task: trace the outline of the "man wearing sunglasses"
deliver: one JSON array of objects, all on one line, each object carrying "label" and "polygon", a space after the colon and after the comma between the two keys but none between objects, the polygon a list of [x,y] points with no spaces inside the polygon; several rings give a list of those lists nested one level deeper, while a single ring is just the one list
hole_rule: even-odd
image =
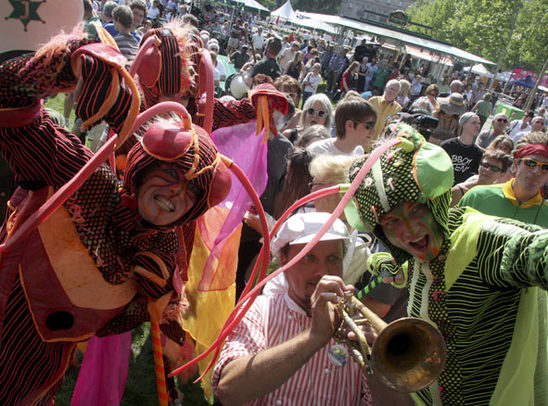
[{"label": "man wearing sunglasses", "polygon": [[548,181],[548,134],[541,132],[532,132],[517,142],[513,154],[514,161],[512,167],[514,178],[503,184],[475,187],[465,194],[459,204],[461,206],[469,206],[487,214],[514,219],[548,228],[548,204],[544,199],[541,193],[541,189]]},{"label": "man wearing sunglasses", "polygon": [[314,142],[307,147],[309,151],[316,155],[326,154],[331,155],[361,155],[366,151],[370,151],[372,142],[374,139],[374,129],[377,117],[374,108],[366,101],[359,96],[347,97],[339,103],[335,111],[335,124],[336,138],[330,138],[321,140]]},{"label": "man wearing sunglasses", "polygon": [[481,132],[476,140],[476,144],[482,148],[486,148],[497,136],[505,133],[505,130],[508,124],[508,116],[504,113],[498,113],[494,118],[492,122],[494,128],[491,130]]}]

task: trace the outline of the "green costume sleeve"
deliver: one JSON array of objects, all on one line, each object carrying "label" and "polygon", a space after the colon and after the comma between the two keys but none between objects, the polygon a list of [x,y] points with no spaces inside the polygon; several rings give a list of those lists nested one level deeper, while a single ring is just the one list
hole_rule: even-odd
[{"label": "green costume sleeve", "polygon": [[529,225],[508,219],[491,218],[481,225],[478,242],[478,267],[483,278],[488,284],[501,288],[538,286],[544,289],[548,289],[548,230],[533,225]]},{"label": "green costume sleeve", "polygon": [[396,264],[392,255],[386,252],[378,252],[369,256],[367,260],[367,270],[374,275],[379,275],[383,277],[394,277],[401,270],[403,271],[404,279],[401,283],[392,282],[392,286],[401,289],[405,287],[407,283],[408,266],[407,262],[400,266]]}]

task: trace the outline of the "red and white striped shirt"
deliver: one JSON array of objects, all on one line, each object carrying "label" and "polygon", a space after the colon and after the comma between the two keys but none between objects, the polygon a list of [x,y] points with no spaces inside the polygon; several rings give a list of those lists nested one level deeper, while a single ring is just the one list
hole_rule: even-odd
[{"label": "red and white striped shirt", "polygon": [[[276,390],[247,404],[250,405],[296,405],[300,406],[311,405],[372,405],[372,400],[367,383],[366,374],[351,358],[346,347],[331,340],[326,346],[314,354],[292,377]],[[232,360],[257,353],[285,342],[311,326],[311,319],[285,292],[271,296],[259,296],[241,321],[229,335],[215,367],[212,378],[213,388],[216,392],[222,370]]]}]

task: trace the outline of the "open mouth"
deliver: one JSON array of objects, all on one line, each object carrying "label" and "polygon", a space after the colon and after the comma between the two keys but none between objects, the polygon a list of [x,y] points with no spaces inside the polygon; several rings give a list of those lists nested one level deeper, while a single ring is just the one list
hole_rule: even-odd
[{"label": "open mouth", "polygon": [[428,247],[429,241],[429,237],[430,236],[426,235],[412,241],[409,241],[410,246],[418,250],[422,250]]},{"label": "open mouth", "polygon": [[155,202],[164,210],[171,212],[172,212],[176,209],[175,208],[172,202],[168,199],[162,196],[158,195],[157,194],[154,198]]}]

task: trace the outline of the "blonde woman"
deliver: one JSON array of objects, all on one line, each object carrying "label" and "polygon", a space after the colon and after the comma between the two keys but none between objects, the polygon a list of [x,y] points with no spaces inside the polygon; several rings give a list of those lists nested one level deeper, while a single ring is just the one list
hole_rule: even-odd
[{"label": "blonde woman", "polygon": [[411,83],[408,81],[403,79],[399,81],[400,85],[400,90],[396,100],[402,107],[402,109],[406,109],[410,99],[409,99],[408,95],[411,88]]}]

